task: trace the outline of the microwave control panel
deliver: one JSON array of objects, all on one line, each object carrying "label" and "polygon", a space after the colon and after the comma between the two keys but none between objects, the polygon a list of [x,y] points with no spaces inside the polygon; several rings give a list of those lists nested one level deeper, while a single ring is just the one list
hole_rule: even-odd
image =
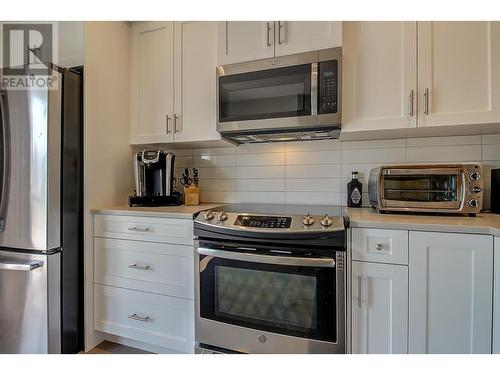
[{"label": "microwave control panel", "polygon": [[318,84],[319,88],[318,103],[318,113],[321,114],[338,113],[338,60],[332,60],[330,61],[323,61],[318,64],[318,74],[319,80]]}]

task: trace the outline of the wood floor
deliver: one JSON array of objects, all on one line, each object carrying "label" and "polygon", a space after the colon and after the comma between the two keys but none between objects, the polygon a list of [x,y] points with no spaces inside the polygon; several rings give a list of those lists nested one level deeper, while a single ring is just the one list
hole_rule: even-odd
[{"label": "wood floor", "polygon": [[98,345],[88,352],[83,354],[152,354],[152,353],[138,349],[114,343],[108,341],[104,341]]}]

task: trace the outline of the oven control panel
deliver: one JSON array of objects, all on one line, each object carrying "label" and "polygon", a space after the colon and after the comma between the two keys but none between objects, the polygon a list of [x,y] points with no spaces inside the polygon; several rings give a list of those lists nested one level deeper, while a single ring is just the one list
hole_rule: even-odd
[{"label": "oven control panel", "polygon": [[290,228],[292,219],[291,217],[266,216],[246,215],[239,215],[236,220],[235,225],[246,227],[261,228]]}]

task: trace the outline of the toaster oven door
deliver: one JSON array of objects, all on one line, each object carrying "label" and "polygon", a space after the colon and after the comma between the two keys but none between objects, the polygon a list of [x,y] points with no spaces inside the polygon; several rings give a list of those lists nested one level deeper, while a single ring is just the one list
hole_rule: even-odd
[{"label": "toaster oven door", "polygon": [[380,190],[381,194],[381,203],[384,208],[435,209],[456,210],[460,209],[463,203],[463,188],[464,190],[463,172],[460,168],[410,169],[400,168],[402,169],[383,169],[382,174]]}]

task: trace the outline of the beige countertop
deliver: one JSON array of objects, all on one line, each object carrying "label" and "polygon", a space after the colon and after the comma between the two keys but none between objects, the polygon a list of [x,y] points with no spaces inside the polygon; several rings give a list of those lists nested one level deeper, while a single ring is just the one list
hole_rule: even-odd
[{"label": "beige countertop", "polygon": [[138,216],[163,217],[169,218],[192,219],[196,216],[196,214],[202,211],[219,207],[224,204],[216,204],[203,203],[197,206],[187,206],[183,205],[179,206],[144,207],[130,207],[126,205],[120,206],[105,207],[92,209],[90,213],[99,214],[121,215]]},{"label": "beige countertop", "polygon": [[442,216],[426,215],[404,214],[382,214],[375,210],[370,208],[349,208],[347,211],[350,221],[352,227],[380,228],[385,229],[397,229],[467,233],[474,234],[488,234],[500,236],[500,215],[489,213],[480,213],[476,217],[460,216]]}]

